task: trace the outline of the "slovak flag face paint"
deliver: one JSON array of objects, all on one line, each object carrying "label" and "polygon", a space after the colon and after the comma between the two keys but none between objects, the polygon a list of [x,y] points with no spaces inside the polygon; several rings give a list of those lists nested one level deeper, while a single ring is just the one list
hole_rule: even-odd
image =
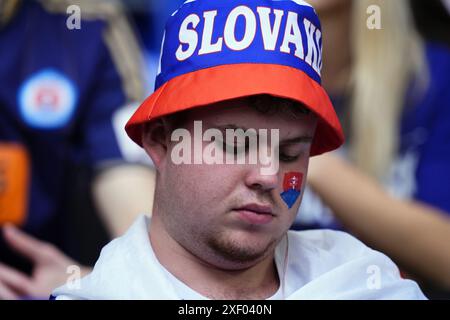
[{"label": "slovak flag face paint", "polygon": [[289,209],[292,207],[300,195],[301,193],[301,189],[303,177],[303,173],[297,172],[289,172],[285,174],[283,182],[283,191],[280,195],[281,197],[287,205]]}]

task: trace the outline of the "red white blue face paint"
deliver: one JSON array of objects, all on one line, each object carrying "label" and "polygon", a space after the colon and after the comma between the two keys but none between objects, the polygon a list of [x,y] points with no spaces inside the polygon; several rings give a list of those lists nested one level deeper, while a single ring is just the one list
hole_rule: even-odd
[{"label": "red white blue face paint", "polygon": [[301,193],[301,189],[303,177],[303,173],[297,172],[289,172],[285,173],[283,183],[283,191],[280,195],[283,200],[287,205],[289,209],[292,207],[300,195]]}]

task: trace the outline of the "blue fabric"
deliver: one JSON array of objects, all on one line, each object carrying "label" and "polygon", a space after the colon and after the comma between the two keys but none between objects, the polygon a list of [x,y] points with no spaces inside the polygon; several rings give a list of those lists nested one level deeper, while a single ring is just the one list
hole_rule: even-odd
[{"label": "blue fabric", "polygon": [[[67,15],[47,13],[36,1],[23,1],[19,11],[8,24],[0,29],[0,122],[0,141],[15,142],[24,145],[30,154],[31,160],[31,178],[29,208],[25,229],[33,234],[37,233],[57,215],[61,213],[61,200],[65,197],[67,171],[70,164],[76,163],[94,167],[105,160],[122,159],[115,137],[111,121],[114,111],[125,104],[125,94],[121,89],[121,80],[102,38],[105,26],[101,20],[82,20],[82,28],[78,30],[70,30],[66,28]],[[49,115],[56,110],[62,110],[60,115],[55,114],[55,119],[50,121]],[[45,86],[45,81],[53,81],[49,93]]]},{"label": "blue fabric", "polygon": [[[419,155],[416,173],[416,184],[417,188],[414,198],[441,209],[450,215],[450,48],[436,43],[428,43],[426,49],[430,78],[429,88],[423,98],[418,102],[406,106],[402,121],[401,132],[401,152],[413,151]],[[414,131],[421,130],[422,139],[415,139]]]},{"label": "blue fabric", "polygon": [[[302,5],[290,0],[231,0],[229,1],[195,1],[184,4],[167,22],[165,32],[166,33],[162,53],[161,73],[156,78],[155,90],[168,81],[177,76],[199,70],[227,64],[247,63],[260,63],[284,65],[299,69],[308,74],[311,78],[320,83],[320,76],[308,63],[294,55],[295,47],[292,43],[290,46],[291,54],[285,53],[279,50],[284,38],[288,11],[298,14],[298,25],[301,32],[305,58],[308,53],[308,47],[307,34],[304,23],[304,19],[308,19],[317,29],[321,29],[319,20],[313,8],[307,5]],[[238,6],[245,6],[251,9],[256,19],[256,34],[249,47],[240,51],[233,51],[223,42],[221,51],[202,55],[198,54],[201,46],[204,24],[204,11],[217,10],[211,42],[215,44],[219,37],[223,37],[225,24],[229,13]],[[257,11],[257,7],[269,7],[284,11],[275,50],[265,50]],[[194,29],[192,24],[187,25],[189,30],[196,30],[198,38],[198,44],[192,56],[185,60],[179,62],[176,56],[177,49],[182,46],[185,51],[189,45],[181,43],[179,35],[183,20],[192,14],[196,14],[201,20]],[[240,40],[244,37],[246,24],[244,16],[239,16],[234,31],[236,39]],[[273,28],[275,18],[272,10],[270,16],[270,27]],[[316,48],[322,48],[322,36],[315,44]]]}]

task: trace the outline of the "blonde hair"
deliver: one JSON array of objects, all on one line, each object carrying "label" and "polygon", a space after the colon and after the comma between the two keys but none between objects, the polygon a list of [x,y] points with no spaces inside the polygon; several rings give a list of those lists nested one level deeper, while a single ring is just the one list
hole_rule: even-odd
[{"label": "blonde hair", "polygon": [[[352,53],[353,61],[350,88],[351,88],[350,129],[350,154],[356,165],[369,174],[377,178],[381,179],[393,160],[398,149],[400,125],[400,118],[405,101],[406,90],[412,79],[418,79],[422,89],[426,86],[427,76],[423,45],[414,25],[408,0],[358,0],[353,2],[352,23]],[[381,13],[381,29],[370,30],[367,25],[368,9],[372,5],[377,5]]]}]

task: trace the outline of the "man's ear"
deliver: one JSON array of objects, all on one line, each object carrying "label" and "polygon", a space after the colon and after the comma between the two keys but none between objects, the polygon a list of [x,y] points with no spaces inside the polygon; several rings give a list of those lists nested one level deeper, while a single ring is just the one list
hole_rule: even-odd
[{"label": "man's ear", "polygon": [[164,118],[160,118],[150,122],[144,125],[142,129],[142,144],[146,152],[152,160],[155,166],[155,168],[159,170],[164,163],[168,155],[168,149],[170,141],[170,130],[168,121]]}]

